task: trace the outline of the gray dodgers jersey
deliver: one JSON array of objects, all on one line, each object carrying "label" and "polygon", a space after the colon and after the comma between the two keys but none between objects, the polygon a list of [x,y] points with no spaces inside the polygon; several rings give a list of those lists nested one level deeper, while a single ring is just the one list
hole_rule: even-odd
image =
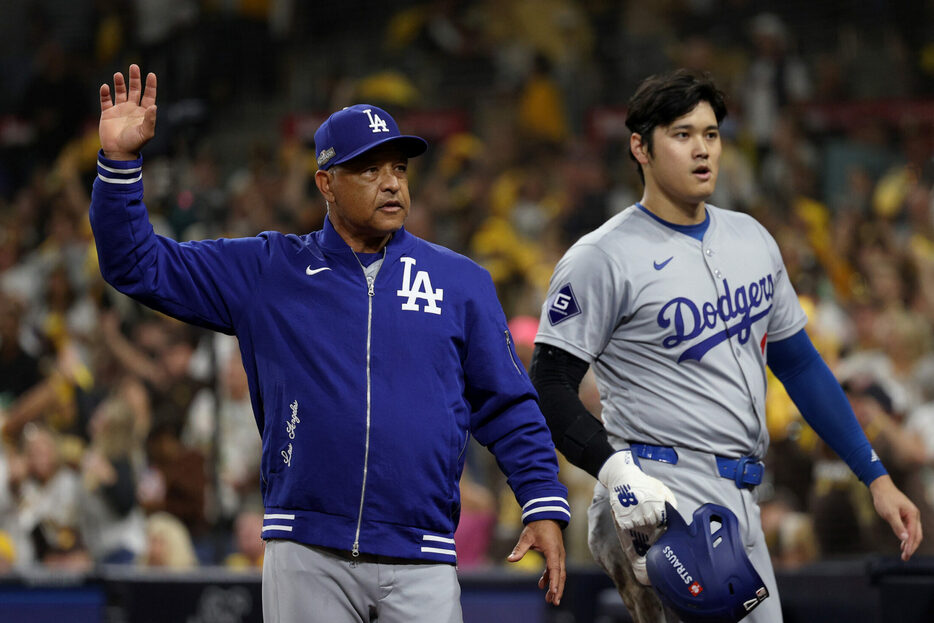
[{"label": "gray dodgers jersey", "polygon": [[702,242],[660,222],[633,205],[575,243],[557,264],[542,311],[536,342],[555,346],[591,363],[601,396],[603,419],[613,445],[620,448],[630,441],[685,447],[726,456],[764,456],[769,441],[765,423],[766,343],[791,337],[805,326],[807,318],[788,279],[778,247],[767,230],[750,216],[707,205],[710,222]]}]

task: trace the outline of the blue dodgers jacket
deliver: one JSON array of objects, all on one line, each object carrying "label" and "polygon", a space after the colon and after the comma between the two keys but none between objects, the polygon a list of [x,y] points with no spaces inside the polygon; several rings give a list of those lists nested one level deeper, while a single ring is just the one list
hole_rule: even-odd
[{"label": "blue dodgers jacket", "polygon": [[265,508],[263,536],[371,554],[456,563],[454,532],[460,511],[459,484],[470,434],[493,453],[522,508],[523,522],[550,518],[563,524],[570,519],[566,488],[559,481],[556,454],[534,390],[513,346],[490,275],[472,260],[400,230],[388,242],[378,274],[369,282],[358,258],[325,218],[324,229],[303,236],[266,232],[255,237],[179,243],[154,234],[143,200],[142,161],[116,162],[100,157],[89,211],[103,277],[115,288],[150,307],[184,321],[237,336],[249,382],[253,410],[262,441],[261,483]]}]

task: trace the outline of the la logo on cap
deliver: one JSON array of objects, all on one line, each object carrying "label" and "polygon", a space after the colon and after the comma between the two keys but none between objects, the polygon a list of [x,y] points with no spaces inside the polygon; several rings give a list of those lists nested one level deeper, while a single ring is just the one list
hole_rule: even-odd
[{"label": "la logo on cap", "polygon": [[370,122],[369,125],[373,133],[382,132],[390,132],[386,122],[376,113],[372,113],[371,109],[366,109],[363,111],[368,117]]}]

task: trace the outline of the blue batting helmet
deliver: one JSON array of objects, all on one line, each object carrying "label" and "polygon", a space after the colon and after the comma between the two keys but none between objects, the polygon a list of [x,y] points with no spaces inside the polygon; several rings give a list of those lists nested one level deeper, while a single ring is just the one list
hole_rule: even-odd
[{"label": "blue batting helmet", "polygon": [[743,618],[770,594],[745,552],[737,518],[728,508],[710,503],[702,505],[694,512],[692,525],[688,525],[674,507],[666,503],[668,529],[646,553],[648,575],[654,588],[664,604],[673,611],[686,623],[733,623]]}]

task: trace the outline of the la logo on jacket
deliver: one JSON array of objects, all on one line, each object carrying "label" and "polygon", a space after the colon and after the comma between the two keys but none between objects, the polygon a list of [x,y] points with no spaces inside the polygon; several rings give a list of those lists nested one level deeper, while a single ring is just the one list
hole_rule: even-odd
[{"label": "la logo on jacket", "polygon": [[414,284],[412,280],[412,267],[417,263],[414,257],[403,257],[399,260],[404,263],[404,268],[402,289],[397,290],[397,295],[407,299],[401,306],[402,310],[422,311],[416,299],[425,299],[423,312],[440,315],[442,309],[436,304],[443,299],[443,288],[433,289],[428,272],[420,270],[415,273]]}]

